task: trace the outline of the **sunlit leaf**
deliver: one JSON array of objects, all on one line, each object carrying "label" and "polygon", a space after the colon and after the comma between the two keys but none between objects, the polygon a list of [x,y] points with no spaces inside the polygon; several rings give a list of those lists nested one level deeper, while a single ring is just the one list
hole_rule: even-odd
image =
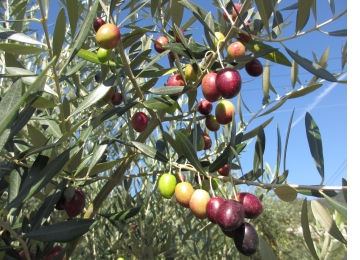
[{"label": "sunlit leaf", "polygon": [[189,141],[188,137],[178,130],[174,130],[175,135],[177,143],[179,143],[182,150],[184,154],[189,161],[195,168],[197,170],[202,174],[204,175],[206,174],[197,156],[196,152],[193,147],[192,143]]},{"label": "sunlit leaf", "polygon": [[344,204],[334,199],[333,199],[325,194],[322,190],[319,191],[330,205],[337,211],[345,217],[347,217],[347,206]]},{"label": "sunlit leaf", "polygon": [[167,109],[177,102],[168,96],[161,96],[159,97],[153,97],[145,101],[143,104],[147,107],[151,109]]},{"label": "sunlit leaf", "polygon": [[134,142],[131,143],[143,153],[148,156],[152,158],[160,161],[166,163],[168,162],[168,159],[161,153],[156,150],[156,148],[148,146],[148,145],[141,143],[132,141]]},{"label": "sunlit leaf", "polygon": [[270,18],[273,11],[273,7],[276,1],[272,0],[265,1],[263,0],[255,0],[255,3],[256,5],[262,21],[264,25],[266,30],[267,30],[268,34],[270,34],[269,21]]},{"label": "sunlit leaf", "polygon": [[53,43],[52,42],[53,50],[53,55],[59,58],[65,38],[66,28],[66,19],[65,12],[63,8],[61,8],[58,14],[56,21],[54,30]]},{"label": "sunlit leaf", "polygon": [[76,54],[76,56],[85,60],[88,61],[98,64],[102,64],[112,66],[116,66],[116,63],[111,60],[104,62],[99,61],[99,60],[96,53],[84,49],[80,49]]},{"label": "sunlit leaf", "polygon": [[115,82],[116,77],[117,76],[113,75],[106,80],[101,85],[97,87],[87,95],[80,105],[76,108],[76,110],[72,112],[70,116],[72,116],[77,113],[78,113],[92,105],[104,97],[109,90],[111,86],[113,86],[114,80]]},{"label": "sunlit leaf", "polygon": [[[293,65],[292,64],[285,55],[278,50],[275,50],[275,51],[268,54],[262,56],[262,58],[267,59],[276,63],[287,66],[291,67]],[[243,42],[243,43],[247,49],[253,52],[257,52],[262,51],[269,49],[273,49],[273,47],[264,43],[257,41],[251,40],[253,41],[247,42],[249,43]]]},{"label": "sunlit leaf", "polygon": [[26,91],[22,96],[21,93],[22,85],[20,80],[17,80],[13,85],[7,92],[4,98],[0,103],[0,136],[8,126],[22,104],[28,96],[32,90],[36,87],[42,82],[46,75],[47,71],[55,60],[54,59],[49,62],[45,68],[44,68],[36,79],[30,87]]},{"label": "sunlit leaf", "polygon": [[0,45],[0,50],[8,53],[19,54],[23,55],[32,54],[39,54],[46,51],[45,49],[40,48],[32,46],[28,46],[23,44],[11,43],[5,43],[1,42]]},{"label": "sunlit leaf", "polygon": [[263,258],[264,259],[272,260],[276,260],[278,259],[275,254],[272,248],[268,243],[262,236],[258,234],[259,242],[260,251]]},{"label": "sunlit leaf", "polygon": [[[297,188],[298,193],[308,196],[319,197],[317,198],[321,198],[325,197],[317,190],[315,190],[303,189],[299,188],[298,190]],[[337,192],[336,192],[332,190],[324,190],[323,193],[330,197],[333,197],[337,195]]]},{"label": "sunlit leaf", "polygon": [[72,49],[71,53],[68,58],[64,64],[65,68],[75,56],[81,48],[83,44],[88,37],[88,34],[93,25],[93,22],[98,8],[99,0],[95,0],[92,4],[90,10],[85,19],[82,23],[78,33],[75,39],[75,42]]},{"label": "sunlit leaf", "polygon": [[70,23],[71,33],[73,39],[77,28],[78,14],[79,16],[78,12],[79,6],[77,2],[75,1],[70,0],[66,0],[66,4],[68,17]]},{"label": "sunlit leaf", "polygon": [[275,194],[282,200],[286,202],[291,202],[295,200],[297,196],[298,193],[297,190],[287,185],[281,185],[283,186],[276,187],[274,190]]},{"label": "sunlit leaf", "polygon": [[318,83],[311,85],[301,88],[297,90],[293,90],[288,97],[289,99],[301,97],[306,95],[320,88],[320,87],[324,84]]},{"label": "sunlit leaf", "polygon": [[308,21],[309,20],[310,12],[314,0],[298,0],[298,10],[296,20],[296,26],[295,33],[298,33],[304,28]]},{"label": "sunlit leaf", "polygon": [[0,38],[5,39],[21,42],[31,44],[38,45],[42,45],[46,46],[46,45],[30,37],[23,33],[18,32],[13,30],[10,30],[0,26]]},{"label": "sunlit leaf", "polygon": [[329,72],[319,65],[305,58],[304,58],[288,49],[289,48],[285,48],[289,55],[302,67],[314,75],[332,82],[336,82],[337,80],[334,75],[333,75]]},{"label": "sunlit leaf", "polygon": [[332,219],[329,213],[318,201],[312,199],[311,204],[312,211],[313,213],[315,218],[319,223],[325,230],[327,232],[334,238],[342,243],[347,244],[346,240],[336,225],[335,221]]},{"label": "sunlit leaf", "polygon": [[179,94],[183,92],[186,87],[184,86],[164,86],[151,90],[153,91],[148,91],[154,94],[161,95],[166,95]]},{"label": "sunlit leaf", "polygon": [[319,260],[319,258],[316,252],[312,238],[309,226],[308,216],[307,203],[307,199],[306,197],[303,201],[302,205],[301,216],[301,223],[303,236],[306,244],[311,254],[315,259]]}]

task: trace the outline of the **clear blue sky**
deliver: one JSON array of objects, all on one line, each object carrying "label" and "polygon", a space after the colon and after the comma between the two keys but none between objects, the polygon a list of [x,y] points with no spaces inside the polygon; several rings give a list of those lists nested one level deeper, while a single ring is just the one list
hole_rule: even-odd
[{"label": "clear blue sky", "polygon": [[[289,176],[288,180],[291,184],[316,185],[320,183],[321,179],[316,169],[308,147],[305,129],[304,114],[308,111],[317,123],[321,132],[324,152],[325,174],[325,185],[341,186],[341,178],[347,179],[347,85],[325,82],[321,88],[305,97],[289,100],[279,109],[269,115],[255,120],[248,128],[250,130],[263,122],[270,117],[274,116],[273,121],[265,128],[266,142],[264,161],[268,163],[273,171],[276,162],[277,142],[276,124],[279,125],[283,152],[288,124],[293,108],[295,112],[287,152],[287,169],[289,169]],[[341,69],[341,47],[346,41],[347,37],[331,37],[319,32],[313,32],[294,40],[286,41],[285,45],[292,51],[298,50],[299,54],[313,61],[312,50],[319,59],[326,48],[330,46],[330,51],[327,70],[338,73]],[[262,95],[262,77],[254,78],[247,75],[244,69],[240,71],[243,82],[241,91],[247,106],[254,112],[261,108]],[[290,68],[270,62],[271,70],[271,82],[280,96],[287,92],[285,88],[291,89]],[[323,1],[317,1],[318,23],[320,24],[332,17],[328,1]],[[246,152],[241,154],[242,164],[245,173],[252,169],[253,153],[255,144],[253,140]],[[293,22],[284,31],[284,36],[292,36],[295,27],[296,11],[292,10],[282,12],[284,19],[290,14],[289,21]],[[323,27],[323,31],[333,31],[347,28],[347,14],[344,17],[327,26]],[[192,26],[193,30],[184,34],[192,33],[196,41],[202,42],[203,28],[201,24],[195,22]],[[200,5],[207,11],[211,11],[217,19],[216,7],[208,2],[196,0],[194,2]],[[58,3],[51,1],[50,10],[50,24],[55,21],[58,10]],[[304,85],[313,76],[299,66],[299,76]],[[336,15],[346,9],[347,1],[335,0]],[[308,25],[302,30],[307,30],[314,25],[312,13]],[[280,7],[286,7],[297,1],[282,1]],[[281,51],[291,60],[279,43],[273,45]],[[244,121],[250,120],[250,116],[243,107]],[[186,22],[190,15],[186,9],[182,23]],[[158,80],[157,87],[163,85],[166,79]],[[160,62],[164,66],[168,66],[167,58]],[[203,98],[200,88],[198,90],[198,99]],[[270,93],[271,101],[275,94]],[[281,162],[280,172],[284,168]],[[264,65],[266,60],[260,59]],[[160,34],[154,34],[154,39]],[[232,99],[236,105],[236,98]],[[118,20],[122,21],[125,15]],[[121,28],[122,33],[127,31]],[[348,70],[346,65],[344,71]],[[295,88],[299,88],[298,83]],[[343,79],[347,78],[346,74]]]}]

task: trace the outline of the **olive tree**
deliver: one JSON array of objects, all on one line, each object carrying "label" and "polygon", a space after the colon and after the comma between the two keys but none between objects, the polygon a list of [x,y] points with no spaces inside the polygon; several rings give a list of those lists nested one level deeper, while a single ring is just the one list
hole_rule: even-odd
[{"label": "olive tree", "polygon": [[[314,117],[306,112],[305,123],[309,150],[322,180],[321,184],[312,186],[290,185],[287,181],[289,170],[286,166],[287,147],[294,113],[290,115],[284,146],[278,133],[277,160],[275,170],[270,171],[263,156],[266,147],[265,130],[274,116],[254,126],[254,120],[273,113],[288,100],[301,98],[321,88],[325,82],[347,83],[340,79],[347,61],[346,43],[341,50],[342,68],[333,74],[326,70],[329,52],[325,45],[321,57],[305,58],[297,51],[287,47],[287,43],[338,21],[348,10],[335,11],[335,1],[328,1],[333,15],[325,22],[318,24],[316,0],[300,0],[289,6],[279,0],[243,0],[239,2],[215,0],[212,4],[217,12],[210,12],[206,3],[197,4],[189,0],[173,1],[111,1],[105,0],[83,1],[60,0],[54,25],[49,23],[54,2],[49,0],[25,1],[8,0],[1,3],[0,50],[0,142],[1,248],[0,255],[5,259],[21,259],[20,250],[28,260],[32,251],[41,260],[57,245],[62,245],[56,258],[114,259],[121,256],[131,259],[249,259],[237,251],[232,239],[225,236],[214,223],[196,218],[186,207],[180,206],[174,197],[166,200],[158,191],[158,180],[164,172],[182,176],[196,188],[208,190],[213,198],[217,195],[232,199],[242,184],[252,187],[266,209],[261,216],[249,222],[255,226],[259,239],[259,248],[252,259],[271,259],[306,256],[316,259],[342,259],[346,254],[346,198],[347,184],[344,178],[341,186],[324,186],[325,175],[321,133]],[[236,116],[213,133],[212,148],[208,150],[197,149],[202,132],[210,133],[205,123],[207,116],[198,113],[202,81],[207,74],[230,68],[245,74],[246,65],[254,59],[266,63],[261,72],[263,93],[250,120],[244,121],[243,111],[248,109],[240,91],[236,96]],[[111,50],[98,56],[99,41],[94,23],[97,17],[119,29],[120,39]],[[270,64],[289,68],[290,90],[279,94],[271,83]],[[76,190],[81,190],[86,198],[85,207],[79,215],[71,218],[60,203],[63,197],[68,201],[72,199]],[[240,57],[229,58],[225,52],[232,41],[242,42],[247,52]],[[145,113],[148,121],[144,131],[138,132],[132,123],[133,114],[140,111]],[[253,153],[253,167],[245,170],[241,164],[241,156],[246,146],[246,153]],[[166,79],[178,73],[185,83],[179,86],[167,86]],[[184,73],[187,64],[194,64],[198,71],[192,80]],[[301,67],[314,76],[304,85],[299,72]],[[289,10],[295,13],[295,22],[288,24],[282,15]],[[345,29],[327,33],[329,38],[347,36]],[[231,169],[228,176],[219,175],[217,171],[227,163]],[[328,202],[328,208],[316,200],[308,201],[307,196],[323,198]],[[168,40],[167,44],[156,41],[155,35],[162,35]],[[208,181],[209,186],[193,181],[196,176]],[[115,92],[122,94],[117,103],[110,101]],[[266,225],[269,218],[283,225]],[[345,203],[335,200],[341,190]],[[287,215],[282,211],[290,207],[295,215]],[[312,14],[316,22],[309,28],[309,18]],[[180,129],[191,130],[189,139]],[[195,23],[200,29],[188,31]],[[161,52],[154,50],[155,45],[163,47]],[[298,244],[282,244],[295,239]],[[232,8],[240,3],[241,9]]]}]

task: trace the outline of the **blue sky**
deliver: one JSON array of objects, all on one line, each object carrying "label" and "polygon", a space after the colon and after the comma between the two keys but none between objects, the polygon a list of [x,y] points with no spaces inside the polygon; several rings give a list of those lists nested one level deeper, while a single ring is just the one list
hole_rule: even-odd
[{"label": "blue sky", "polygon": [[[264,161],[268,163],[273,171],[276,162],[277,142],[276,124],[279,125],[283,152],[287,129],[292,111],[295,107],[295,112],[287,152],[287,169],[289,169],[289,176],[288,180],[291,184],[310,185],[316,185],[321,182],[321,178],[317,171],[308,147],[305,129],[304,116],[306,112],[310,113],[319,127],[322,137],[324,153],[325,173],[325,185],[341,186],[341,178],[347,178],[347,85],[325,82],[323,86],[305,97],[289,100],[279,109],[269,115],[254,120],[249,126],[249,131],[274,115],[273,121],[265,128],[266,142]],[[313,32],[296,39],[284,42],[286,47],[293,51],[298,51],[301,56],[313,60],[312,50],[319,59],[326,48],[330,46],[330,51],[327,70],[331,72],[341,72],[341,47],[346,43],[346,37],[331,37],[319,32]],[[244,69],[240,71],[243,83],[241,92],[247,106],[254,112],[261,108],[262,95],[262,77],[254,78],[247,75]],[[280,95],[287,93],[286,89],[291,89],[290,68],[270,62],[271,70],[271,83]],[[320,24],[332,17],[328,1],[323,1],[317,1],[318,23]],[[245,173],[252,169],[253,153],[255,144],[254,139],[247,149],[248,151],[241,154],[241,162]],[[347,28],[347,14],[343,17],[321,29],[325,31],[333,31]],[[293,35],[295,25],[296,11],[282,11],[284,18],[290,15],[289,20],[293,22],[283,31],[285,36]],[[192,33],[196,41],[202,42],[203,28],[201,24],[195,23],[191,26],[193,30],[184,34]],[[304,86],[313,76],[299,66],[299,76]],[[57,2],[51,1],[50,10],[50,24],[55,21],[58,10]],[[204,1],[193,1],[203,7],[207,11],[211,11],[217,19],[216,7],[211,4],[204,5]],[[346,9],[347,1],[335,0],[336,15]],[[312,13],[308,24],[303,30],[309,30],[314,24]],[[243,114],[245,122],[251,118],[250,114],[243,107]],[[279,7],[286,7],[297,1],[283,1]],[[281,45],[275,43],[273,46],[278,48],[291,60]],[[190,14],[186,9],[182,23],[186,22]],[[164,85],[165,77],[157,82],[157,87]],[[169,66],[166,58],[160,62],[163,66]],[[203,98],[200,88],[198,90],[198,99]],[[119,22],[124,18],[125,14],[119,16]],[[275,96],[271,93],[270,94],[271,101]],[[266,60],[259,59],[265,65]],[[284,168],[281,162],[280,172]],[[160,34],[154,34],[154,39]],[[348,79],[346,75],[341,79]],[[232,99],[236,105],[236,98]],[[294,88],[299,88],[298,83]],[[346,65],[344,71],[348,70]]]}]

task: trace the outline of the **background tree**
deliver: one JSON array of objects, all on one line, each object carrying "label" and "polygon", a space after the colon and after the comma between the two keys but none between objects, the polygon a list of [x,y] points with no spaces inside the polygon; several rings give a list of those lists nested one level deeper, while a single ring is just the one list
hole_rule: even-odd
[{"label": "background tree", "polygon": [[[347,14],[347,10],[335,11],[335,1],[328,1],[333,15],[325,22],[318,24],[316,1],[299,1],[289,6],[279,1],[213,1],[217,14],[209,12],[206,7],[187,0],[177,1],[59,1],[60,6],[53,30],[49,22],[51,1],[9,1],[1,3],[0,50],[1,90],[0,115],[0,180],[2,241],[0,256],[5,259],[32,259],[64,258],[115,259],[120,256],[132,259],[289,259],[342,259],[346,254],[346,208],[347,184],[344,178],[341,186],[324,186],[325,175],[321,133],[314,117],[306,112],[305,123],[309,149],[321,178],[320,186],[290,185],[287,181],[286,153],[294,112],[290,117],[284,146],[278,127],[276,165],[273,172],[264,160],[266,143],[265,130],[274,117],[254,126],[254,120],[273,113],[288,100],[302,97],[322,87],[325,81],[342,83],[347,59],[346,43],[341,49],[342,67],[336,74],[326,70],[330,50],[325,47],[321,57],[305,58],[298,52],[287,47],[287,42],[324,27]],[[172,194],[171,183],[162,184],[157,181],[165,173],[171,173],[196,188],[208,191],[211,197],[220,196],[228,200],[247,188],[261,200],[264,210],[258,218],[245,220],[255,227],[260,242],[256,253],[246,257],[237,250],[233,239],[225,235],[218,225],[194,216],[191,208],[181,207]],[[239,72],[262,78],[262,102],[249,120],[244,121],[243,110],[250,110],[241,94],[242,81]],[[291,68],[291,89],[279,94],[271,84],[270,63]],[[198,110],[199,90],[213,105],[211,112]],[[241,159],[243,153],[253,153],[252,169],[243,169]],[[286,10],[293,10],[296,14],[296,22],[289,25],[283,17]],[[309,82],[301,80],[299,73],[300,66],[314,76]],[[169,189],[170,199],[164,198],[159,192],[159,184]],[[344,29],[325,33],[330,37],[347,35]],[[318,200],[307,201],[306,196],[324,198],[328,203],[325,208]],[[207,149],[203,133],[208,134],[213,144]],[[311,14],[317,22],[305,30]],[[217,172],[224,165],[229,165],[229,173]],[[211,81],[215,78],[217,94],[211,88]],[[202,27],[195,31],[190,30],[195,22]],[[237,42],[237,50],[231,51],[231,42]],[[164,38],[153,39],[154,33],[160,33]],[[346,199],[340,202],[334,198],[340,195]],[[190,63],[193,71],[184,69]],[[182,18],[185,14],[191,17],[186,21]],[[201,41],[194,34],[202,34]],[[289,33],[285,28],[293,27]]]}]

